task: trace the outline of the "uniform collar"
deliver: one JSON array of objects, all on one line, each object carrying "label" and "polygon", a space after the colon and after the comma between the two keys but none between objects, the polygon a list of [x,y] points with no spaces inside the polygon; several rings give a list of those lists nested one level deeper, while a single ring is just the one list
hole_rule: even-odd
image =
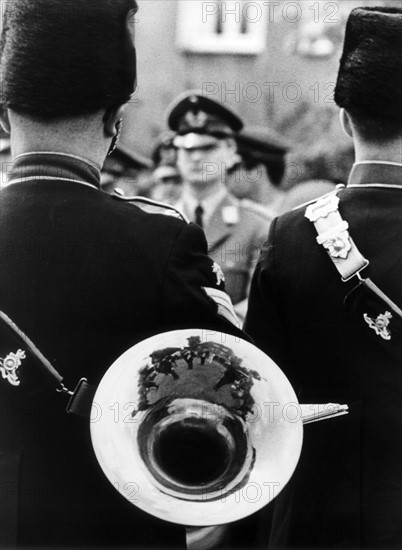
[{"label": "uniform collar", "polygon": [[208,223],[220,204],[227,198],[228,194],[227,189],[223,187],[209,196],[200,201],[190,193],[184,191],[181,200],[182,208],[188,216],[192,219],[194,218],[194,213],[197,206],[202,206],[205,225],[208,225]]},{"label": "uniform collar", "polygon": [[32,181],[59,181],[69,183],[76,183],[95,188],[100,190],[100,169],[92,162],[77,156],[56,152],[30,152],[17,156],[15,160],[15,165],[8,182],[8,185]]},{"label": "uniform collar", "polygon": [[402,164],[394,163],[383,161],[365,161],[361,162],[355,163],[352,169],[348,182],[348,186],[353,185],[362,185],[383,184],[397,186],[402,186]]}]

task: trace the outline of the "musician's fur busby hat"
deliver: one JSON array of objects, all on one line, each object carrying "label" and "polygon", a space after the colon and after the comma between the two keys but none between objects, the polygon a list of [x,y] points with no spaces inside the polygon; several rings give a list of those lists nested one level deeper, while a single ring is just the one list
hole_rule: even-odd
[{"label": "musician's fur busby hat", "polygon": [[134,90],[136,78],[136,64],[134,38],[134,15],[138,4],[133,0],[28,0],[14,0],[6,4],[0,48],[0,67],[2,79],[0,94],[1,107],[27,111],[48,118],[91,113],[105,107],[121,105],[127,102]]},{"label": "musician's fur busby hat", "polygon": [[349,112],[377,119],[393,122],[402,122],[402,8],[376,7],[365,8],[355,8],[351,13],[347,24],[343,54],[340,61],[340,68],[335,93],[335,100],[339,107],[343,107]]}]

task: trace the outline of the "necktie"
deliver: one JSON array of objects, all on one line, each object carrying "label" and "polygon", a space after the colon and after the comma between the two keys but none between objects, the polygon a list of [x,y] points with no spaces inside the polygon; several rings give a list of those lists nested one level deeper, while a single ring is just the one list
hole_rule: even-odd
[{"label": "necktie", "polygon": [[199,227],[203,228],[203,215],[204,211],[203,207],[200,204],[196,207],[195,212],[195,222]]}]

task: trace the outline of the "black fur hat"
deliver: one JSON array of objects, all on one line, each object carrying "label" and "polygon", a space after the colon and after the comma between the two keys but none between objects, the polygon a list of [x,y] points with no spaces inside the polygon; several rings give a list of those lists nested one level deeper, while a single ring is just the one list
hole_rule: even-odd
[{"label": "black fur hat", "polygon": [[134,39],[134,15],[138,5],[134,0],[16,0],[6,3],[0,47],[0,68],[2,81],[0,89],[0,103],[2,107],[28,111],[44,117],[70,116],[94,112],[102,108],[126,103],[134,90],[136,78],[136,61]]},{"label": "black fur hat", "polygon": [[343,107],[347,110],[378,119],[402,122],[402,9],[387,7],[355,8],[351,13],[347,24],[343,54],[340,61],[340,66],[335,93],[335,100],[339,107]]}]

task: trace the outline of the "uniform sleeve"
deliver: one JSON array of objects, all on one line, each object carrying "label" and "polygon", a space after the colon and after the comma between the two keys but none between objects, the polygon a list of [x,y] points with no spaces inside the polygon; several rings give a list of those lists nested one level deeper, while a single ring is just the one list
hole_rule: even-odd
[{"label": "uniform sleeve", "polygon": [[271,217],[267,215],[266,217],[262,218],[256,229],[255,239],[255,243],[260,247],[262,248],[262,246],[266,243],[270,231],[270,227],[272,222],[272,217]]},{"label": "uniform sleeve", "polygon": [[[263,251],[267,241],[272,221],[272,218],[268,217],[264,218],[260,217],[256,225],[252,241],[250,260],[250,268],[251,272],[250,277],[250,282],[255,269],[256,269],[257,263]],[[250,291],[250,288],[247,290]]]},{"label": "uniform sleeve", "polygon": [[248,339],[240,329],[240,324],[236,318],[230,298],[224,291],[224,284],[220,269],[207,255],[207,243],[203,232],[193,224],[185,225],[177,237],[170,253],[163,286],[163,317],[166,330],[171,330],[183,328],[204,328],[210,330],[228,333]]},{"label": "uniform sleeve", "polygon": [[259,260],[252,279],[249,300],[249,304],[244,327],[245,332],[253,339],[255,344],[275,361],[283,370],[287,371],[290,364],[290,359],[287,353],[287,330],[278,298],[280,296],[279,281],[276,271],[276,255],[275,236],[277,224],[276,219],[272,222],[267,242],[263,245]]},{"label": "uniform sleeve", "polygon": [[244,323],[245,318],[248,306],[248,299],[250,292],[252,277],[257,264],[258,259],[265,243],[266,243],[268,237],[269,229],[272,218],[267,216],[265,217],[259,216],[251,241],[248,248],[248,276],[246,292],[246,298],[243,300],[235,304],[235,310],[242,323]]}]

